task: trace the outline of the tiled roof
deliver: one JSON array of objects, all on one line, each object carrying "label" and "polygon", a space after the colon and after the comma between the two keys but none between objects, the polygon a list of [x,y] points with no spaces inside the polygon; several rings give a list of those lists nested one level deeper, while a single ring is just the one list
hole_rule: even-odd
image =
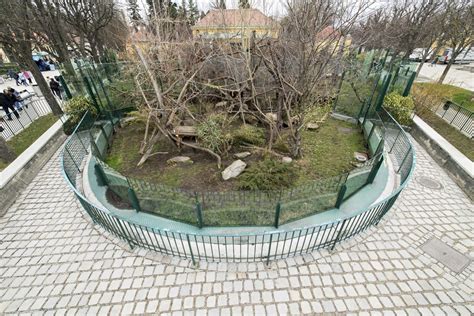
[{"label": "tiled roof", "polygon": [[197,22],[195,26],[200,28],[205,27],[216,27],[225,26],[230,27],[251,26],[270,27],[274,22],[273,20],[265,15],[260,11],[256,9],[230,9],[228,10],[210,10],[202,19]]}]

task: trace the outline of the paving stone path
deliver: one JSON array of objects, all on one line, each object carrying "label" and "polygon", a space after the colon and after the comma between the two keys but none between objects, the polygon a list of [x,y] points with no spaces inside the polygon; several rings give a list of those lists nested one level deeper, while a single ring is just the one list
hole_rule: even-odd
[{"label": "paving stone path", "polygon": [[[474,275],[472,262],[462,273],[455,273],[423,251],[420,246],[433,237],[438,238],[461,253],[473,257],[474,224],[473,205],[441,168],[434,162],[420,146],[416,145],[417,153],[417,165],[414,177],[402,196],[380,224],[362,235],[340,245],[332,253],[324,251],[271,263],[269,267],[259,263],[243,264],[230,264],[202,263],[196,269],[187,261],[160,256],[154,258],[144,257],[141,251],[130,251],[100,233],[87,219],[64,181],[60,171],[57,155],[46,165],[0,222],[0,314],[44,313],[49,314],[112,315],[136,313],[165,314],[231,315],[246,314],[302,314],[363,312],[408,315],[470,315],[474,312],[473,299]],[[442,184],[443,189],[428,189],[421,184],[421,176],[433,177]]]}]

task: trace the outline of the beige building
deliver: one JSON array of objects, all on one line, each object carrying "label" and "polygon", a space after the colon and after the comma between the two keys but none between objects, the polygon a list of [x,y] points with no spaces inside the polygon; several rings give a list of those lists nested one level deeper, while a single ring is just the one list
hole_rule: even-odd
[{"label": "beige building", "polygon": [[248,47],[250,38],[255,31],[255,39],[274,38],[278,37],[278,23],[271,18],[266,16],[260,11],[256,9],[231,9],[227,10],[211,10],[192,27],[193,37],[214,40],[224,40],[236,43],[241,43],[243,47]]}]

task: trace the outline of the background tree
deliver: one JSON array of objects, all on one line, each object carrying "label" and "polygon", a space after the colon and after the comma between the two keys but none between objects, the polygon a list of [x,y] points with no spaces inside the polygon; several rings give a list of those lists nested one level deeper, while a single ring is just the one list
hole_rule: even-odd
[{"label": "background tree", "polygon": [[239,0],[239,8],[242,9],[248,9],[250,8],[250,4],[249,0]]},{"label": "background tree", "polygon": [[226,4],[225,0],[215,0],[211,2],[210,7],[213,9],[220,9],[225,10],[226,8]]},{"label": "background tree", "polygon": [[136,28],[143,22],[142,19],[140,12],[140,8],[139,8],[137,0],[128,0],[128,4],[127,8],[132,26]]},{"label": "background tree", "polygon": [[443,83],[451,67],[454,63],[456,58],[462,53],[474,45],[474,5],[472,1],[468,0],[452,0],[449,4],[447,9],[445,29],[443,30],[445,33],[446,44],[452,49],[451,57],[447,65],[437,83]]},{"label": "background tree", "polygon": [[198,10],[196,2],[193,0],[188,0],[188,11],[190,24],[193,25],[195,24],[199,17],[199,10]]},{"label": "background tree", "polygon": [[26,1],[18,0],[0,0],[0,44],[5,49],[9,56],[12,56],[19,65],[23,68],[31,71],[40,89],[52,111],[56,115],[62,114],[62,110],[56,100],[42,74],[33,60],[32,51],[32,45],[36,42],[37,38],[31,27],[31,24],[24,21],[32,21],[31,9]]},{"label": "background tree", "polygon": [[82,56],[87,56],[86,41],[90,47],[89,52],[95,62],[99,62],[100,56],[104,53],[105,49],[104,43],[100,41],[100,33],[110,22],[118,12],[113,0],[58,0],[64,13],[65,21],[80,34],[78,46]]}]

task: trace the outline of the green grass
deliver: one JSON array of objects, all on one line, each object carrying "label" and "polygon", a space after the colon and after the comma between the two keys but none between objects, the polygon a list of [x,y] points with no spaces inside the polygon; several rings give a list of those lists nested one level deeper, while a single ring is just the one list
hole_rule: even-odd
[{"label": "green grass", "polygon": [[428,124],[446,139],[455,147],[471,160],[474,161],[474,140],[469,138],[456,129],[434,113],[428,110],[426,111],[420,111],[416,113]]},{"label": "green grass", "polygon": [[[302,136],[303,158],[298,162],[302,166],[298,183],[303,183],[309,180],[317,178],[325,178],[339,175],[354,168],[354,166],[350,163],[354,160],[353,155],[355,151],[363,152],[367,150],[365,141],[357,126],[353,124],[330,118],[328,118],[317,131],[304,131]],[[346,133],[341,132],[341,128],[353,129],[353,131]]]},{"label": "green grass", "polygon": [[39,118],[28,126],[28,127],[19,134],[13,137],[7,142],[10,147],[15,153],[16,155],[20,155],[24,151],[45,132],[59,119],[52,114],[49,114]]},{"label": "green grass", "polygon": [[[17,156],[23,152],[45,132],[59,119],[52,114],[49,114],[39,118],[28,126],[27,128],[7,141],[8,145]],[[3,170],[9,164],[0,160],[0,170]]]},{"label": "green grass", "polygon": [[419,89],[424,93],[428,93],[438,97],[441,103],[443,99],[447,99],[461,105],[469,110],[474,112],[474,92],[458,87],[446,84],[430,83],[415,83],[414,86]]}]

